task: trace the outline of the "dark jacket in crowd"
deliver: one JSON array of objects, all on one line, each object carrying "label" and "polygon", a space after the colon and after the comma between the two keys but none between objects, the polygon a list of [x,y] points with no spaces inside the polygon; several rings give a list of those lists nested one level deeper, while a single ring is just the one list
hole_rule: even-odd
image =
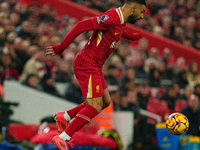
[{"label": "dark jacket in crowd", "polygon": [[183,108],[180,112],[186,116],[188,118],[189,122],[189,128],[187,132],[187,134],[190,134],[194,136],[200,136],[200,109],[199,109],[195,112],[193,112],[191,108],[188,106],[187,106]]},{"label": "dark jacket in crowd", "polygon": [[80,104],[83,102],[84,102],[84,101],[80,87],[77,87],[70,82],[65,94],[65,98],[70,101],[75,103]]}]

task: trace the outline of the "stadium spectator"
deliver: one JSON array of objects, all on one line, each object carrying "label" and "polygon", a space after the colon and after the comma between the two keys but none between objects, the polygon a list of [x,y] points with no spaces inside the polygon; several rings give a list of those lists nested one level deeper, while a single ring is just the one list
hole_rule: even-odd
[{"label": "stadium spectator", "polygon": [[66,99],[72,102],[79,104],[83,103],[84,101],[81,91],[79,82],[78,81],[75,76],[76,75],[74,75],[71,80],[71,82],[69,82],[69,84],[66,89],[65,96]]},{"label": "stadium spectator", "polygon": [[20,24],[15,30],[18,36],[24,39],[30,39],[32,37],[31,30],[31,22],[29,21],[24,21],[21,26]]},{"label": "stadium spectator", "polygon": [[146,56],[144,52],[142,51],[133,51],[131,55],[132,59],[133,62],[132,62],[134,66],[133,65],[136,74],[136,78],[139,79],[148,80],[148,74],[145,70],[145,62]]},{"label": "stadium spectator", "polygon": [[173,79],[176,75],[175,60],[173,56],[170,56],[166,61],[166,68],[163,75],[163,78],[169,80]]},{"label": "stadium spectator", "polygon": [[149,86],[154,87],[160,87],[161,85],[161,76],[160,71],[156,68],[151,68],[149,74],[148,80],[149,84]]},{"label": "stadium spectator", "polygon": [[119,111],[120,109],[120,92],[116,90],[117,91],[114,90],[112,91],[110,91],[110,96],[113,103],[113,110],[115,111]]},{"label": "stadium spectator", "polygon": [[110,63],[109,61],[110,65],[111,65],[115,66],[117,69],[117,73],[116,77],[118,81],[121,80],[122,76],[124,75],[125,71],[123,64],[119,56],[117,55],[112,56],[110,59]]},{"label": "stadium spectator", "polygon": [[2,2],[0,6],[1,12],[8,13],[10,12],[10,6],[8,2]]},{"label": "stadium spectator", "polygon": [[109,65],[108,68],[108,73],[105,77],[106,83],[109,85],[118,85],[119,83],[118,78],[117,80],[118,68],[117,67],[113,65]]},{"label": "stadium spectator", "polygon": [[29,74],[33,74],[37,75],[39,79],[42,79],[44,75],[46,72],[46,66],[44,62],[44,51],[39,50],[36,54],[32,56],[32,58],[28,60],[23,69],[23,71],[19,79],[20,83],[21,82],[25,79],[26,79]]},{"label": "stadium spectator", "polygon": [[8,52],[6,53],[2,53],[0,58],[1,58],[0,64],[2,69],[3,69],[2,76],[1,74],[2,78],[1,76],[2,79],[2,83],[5,80],[18,80],[19,76],[18,70],[17,69],[17,65],[15,61],[12,61],[12,59]]},{"label": "stadium spectator", "polygon": [[173,55],[170,49],[168,48],[164,48],[163,53],[161,58],[164,63],[167,64],[167,60],[171,57],[173,57]]},{"label": "stadium spectator", "polygon": [[40,22],[38,25],[37,29],[37,33],[39,37],[43,37],[43,36],[47,35],[48,31],[48,24],[45,22]]},{"label": "stadium spectator", "polygon": [[171,85],[174,89],[176,93],[177,96],[180,96],[181,91],[180,86],[177,82],[172,82]]},{"label": "stadium spectator", "polygon": [[181,57],[179,57],[175,60],[175,65],[176,67],[175,71],[177,75],[179,72],[187,69],[186,61],[185,58]]},{"label": "stadium spectator", "polygon": [[152,47],[149,51],[148,56],[148,58],[153,58],[157,60],[160,59],[159,52],[159,51],[156,47]]},{"label": "stadium spectator", "polygon": [[[155,144],[153,147],[152,139],[155,131],[154,130],[154,126],[153,126],[147,122],[147,118],[146,116],[142,116],[140,113],[141,105],[145,110],[147,105],[149,98],[146,102],[141,100],[142,99],[138,99],[138,93],[135,89],[134,91],[129,91],[127,94],[127,110],[132,111],[134,114],[133,124],[134,130],[134,141],[132,147],[132,149],[156,149],[156,148]],[[141,96],[147,96],[148,90],[148,86],[145,85],[147,84],[141,84],[141,87],[143,87],[139,90],[137,91],[143,91],[143,95]],[[149,132],[148,133],[148,134],[145,133]]]},{"label": "stadium spectator", "polygon": [[46,72],[49,72],[55,80],[56,77],[56,72],[58,69],[58,65],[59,63],[62,59],[58,56],[52,57],[48,57],[48,56],[44,58],[44,63],[46,68]]},{"label": "stadium spectator", "polygon": [[54,79],[51,74],[52,73],[47,72],[41,79],[39,85],[40,83],[39,88],[40,89],[44,92],[58,97],[61,97],[54,84]]},{"label": "stadium spectator", "polygon": [[15,12],[11,12],[10,17],[9,15],[11,23],[15,26],[15,27],[20,25],[20,15],[19,14]]},{"label": "stadium spectator", "polygon": [[127,92],[135,89],[135,83],[132,79],[128,78],[124,78],[123,82],[121,86],[121,91],[126,92],[127,94]]},{"label": "stadium spectator", "polygon": [[56,13],[55,10],[54,10],[51,8],[50,7],[48,4],[44,4],[46,5],[43,5],[39,14],[40,18],[41,19],[45,22],[50,22],[53,21],[51,22],[55,21],[56,15],[55,17]]},{"label": "stadium spectator", "polygon": [[150,86],[146,83],[141,83],[143,84],[138,84],[137,87],[137,98],[139,107],[145,110],[147,109],[147,105],[151,97],[149,90],[150,91],[149,87],[150,89]]},{"label": "stadium spectator", "polygon": [[14,49],[16,53],[17,59],[17,65],[19,74],[21,75],[22,72],[24,68],[24,66],[26,63],[30,58],[29,55],[28,57],[26,50],[27,52],[28,48],[30,45],[29,41],[24,41],[22,38],[18,37],[14,40]]},{"label": "stadium spectator", "polygon": [[73,62],[75,58],[75,53],[71,52],[69,52],[68,54],[67,52],[67,56],[66,54],[63,59],[65,60],[68,65],[68,72],[70,75],[74,74],[73,67]]},{"label": "stadium spectator", "polygon": [[34,74],[29,74],[25,80],[23,81],[22,82],[23,85],[36,89],[38,88],[39,78]]},{"label": "stadium spectator", "polygon": [[36,45],[32,45],[28,48],[27,53],[28,57],[30,58],[34,55],[39,51],[39,47]]},{"label": "stadium spectator", "polygon": [[134,111],[132,112],[138,111],[139,107],[140,109],[139,104],[137,98],[137,91],[135,90],[131,90],[127,92],[127,110],[130,111]]},{"label": "stadium spectator", "polygon": [[158,49],[156,48],[151,48],[149,52],[147,54],[146,52],[145,66],[144,67],[146,72],[149,73],[150,69],[154,68],[158,68],[157,67],[160,61],[161,64],[160,56],[158,56],[158,51],[157,53]]},{"label": "stadium spectator", "polygon": [[194,88],[192,86],[188,85],[182,90],[184,90],[182,94],[181,93],[178,99],[187,101],[189,98],[194,92]]},{"label": "stadium spectator", "polygon": [[44,50],[44,47],[48,45],[49,43],[50,45],[51,40],[48,39],[50,38],[46,35],[42,36],[38,39],[38,44],[42,50],[43,48]]},{"label": "stadium spectator", "polygon": [[58,62],[58,67],[56,71],[55,78],[55,82],[61,82],[63,83],[71,81],[72,76],[73,75],[69,74],[68,70],[69,72],[69,66],[66,60],[60,60],[62,61]]},{"label": "stadium spectator", "polygon": [[165,77],[165,73],[166,65],[162,60],[157,60],[156,67],[159,71],[161,76],[162,81]]},{"label": "stadium spectator", "polygon": [[145,38],[143,38],[139,41],[137,49],[145,52],[148,53],[148,50],[147,52],[149,44],[149,43],[147,39]]},{"label": "stadium spectator", "polygon": [[0,83],[2,86],[5,79],[5,69],[1,61],[0,62]]},{"label": "stadium spectator", "polygon": [[187,134],[195,136],[200,136],[200,113],[199,104],[199,100],[198,96],[197,96],[193,94],[189,97],[188,102],[188,106],[184,107],[180,112],[185,115],[188,119],[190,123],[189,128],[187,132]]},{"label": "stadium spectator", "polygon": [[[200,33],[199,30],[200,30],[200,22],[198,18],[198,23],[197,26],[198,26],[197,32],[195,33],[195,37],[194,37],[194,46],[195,46],[195,48],[197,48],[199,50],[200,49],[200,42],[199,41],[200,41]],[[200,16],[200,15],[199,15]],[[200,17],[199,18],[200,18]]]},{"label": "stadium spectator", "polygon": [[15,40],[17,37],[17,36],[16,32],[12,31],[14,32],[9,32],[7,35],[6,43],[7,42],[6,44],[5,42],[5,47],[7,46],[9,46],[7,47],[12,46],[12,49],[14,47],[13,44]]},{"label": "stadium spectator", "polygon": [[149,75],[150,69],[155,68],[158,61],[159,60],[157,60],[153,58],[149,58],[145,59],[144,71],[145,70]]},{"label": "stadium spectator", "polygon": [[124,83],[129,79],[130,81],[134,82],[135,78],[135,70],[132,68],[127,68],[125,71],[125,73],[122,77],[119,84],[120,88],[120,90],[123,90]]},{"label": "stadium spectator", "polygon": [[184,89],[189,83],[187,79],[187,74],[186,70],[181,70],[174,78],[173,80],[177,83],[178,83],[181,89]]},{"label": "stadium spectator", "polygon": [[1,50],[4,45],[6,41],[6,32],[4,28],[0,27],[0,49],[1,47]]},{"label": "stadium spectator", "polygon": [[127,41],[125,40],[124,40],[120,42],[120,45],[119,43],[115,46],[117,46],[117,53],[118,55],[121,59],[122,63],[124,63],[126,59],[126,57],[130,54],[130,50],[131,50],[129,45]]},{"label": "stadium spectator", "polygon": [[123,111],[127,111],[128,109],[127,103],[128,105],[127,96],[127,92],[121,91],[120,92],[120,104],[119,102],[120,110]]},{"label": "stadium spectator", "polygon": [[194,87],[194,94],[198,96],[199,100],[200,98],[200,84],[198,82]]},{"label": "stadium spectator", "polygon": [[174,86],[173,85],[172,83],[169,87],[168,86],[166,90],[159,98],[159,100],[165,100],[167,102],[168,106],[169,109],[174,110],[176,101],[178,98],[177,91],[176,91]]},{"label": "stadium spectator", "polygon": [[125,62],[124,60],[125,69],[130,68],[134,68],[134,61],[131,55],[128,55],[125,60]]},{"label": "stadium spectator", "polygon": [[196,61],[192,61],[192,63],[191,61],[188,67],[187,74],[187,79],[190,85],[193,86],[196,84],[200,83],[199,67],[198,63]]}]

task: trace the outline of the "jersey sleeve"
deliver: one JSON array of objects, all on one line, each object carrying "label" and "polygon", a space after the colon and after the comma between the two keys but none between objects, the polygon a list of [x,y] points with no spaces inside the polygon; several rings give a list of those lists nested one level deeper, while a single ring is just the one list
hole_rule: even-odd
[{"label": "jersey sleeve", "polygon": [[131,40],[135,41],[140,39],[143,37],[138,33],[131,33],[125,30],[123,30],[123,32],[122,37],[127,39],[130,40]]},{"label": "jersey sleeve", "polygon": [[55,46],[53,46],[53,48],[55,52],[56,53],[60,55],[65,50],[63,49],[67,48],[72,41],[83,32],[85,31],[94,30],[93,23],[92,24],[92,19],[86,19],[88,20],[81,21],[76,24],[70,31],[66,36],[63,41],[59,44]]},{"label": "jersey sleeve", "polygon": [[92,19],[94,30],[106,30],[113,26],[116,22],[116,20],[113,15],[109,12],[110,13],[106,12],[98,16],[92,18]]}]

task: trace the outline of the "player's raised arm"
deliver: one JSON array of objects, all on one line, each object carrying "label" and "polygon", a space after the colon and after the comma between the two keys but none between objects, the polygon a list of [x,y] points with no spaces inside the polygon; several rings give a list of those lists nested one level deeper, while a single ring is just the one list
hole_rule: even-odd
[{"label": "player's raised arm", "polygon": [[122,36],[123,38],[127,38],[126,39],[135,41],[140,39],[143,37],[138,33],[131,33],[125,30],[124,29]]},{"label": "player's raised arm", "polygon": [[78,22],[70,31],[66,36],[63,41],[59,44],[54,46],[48,46],[46,49],[46,55],[55,56],[53,55],[60,54],[58,55],[62,54],[62,53],[76,37],[80,35],[82,32],[92,30],[94,29],[92,20],[91,18],[83,21]]}]

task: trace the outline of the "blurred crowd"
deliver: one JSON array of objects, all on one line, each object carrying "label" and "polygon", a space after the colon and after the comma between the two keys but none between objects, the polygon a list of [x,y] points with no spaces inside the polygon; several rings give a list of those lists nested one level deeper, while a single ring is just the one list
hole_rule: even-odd
[{"label": "blurred crowd", "polygon": [[[61,56],[49,57],[44,54],[46,46],[59,44],[70,30],[77,22],[77,19],[64,16],[58,20],[56,11],[51,9],[47,4],[40,7],[36,2],[27,6],[16,0],[0,0],[0,82],[2,86],[5,80],[15,80],[26,86],[63,98],[68,101],[72,101],[78,104],[83,102],[80,86],[75,76],[74,76],[72,67],[75,56],[85,44],[91,35],[92,31],[85,32],[76,38],[64,52]],[[139,113],[140,109],[148,110],[161,116],[164,121],[166,115],[172,112],[179,111],[185,106],[187,106],[189,97],[194,93],[200,98],[200,83],[199,64],[193,60],[188,65],[183,57],[175,58],[170,49],[166,47],[162,53],[156,48],[147,49],[148,45],[148,41],[144,38],[139,41],[137,48],[130,47],[129,41],[122,39],[116,46],[113,53],[106,62],[104,66],[103,71],[114,106],[114,110],[129,111],[133,111],[135,114],[134,124],[137,129],[136,135],[139,144],[144,138],[145,134],[143,126],[147,120],[155,124],[155,120],[142,117]],[[156,28],[160,30],[159,34],[170,37],[185,44],[192,45],[197,47],[200,39],[199,24],[197,11],[200,3],[194,0],[187,1],[181,0],[177,1],[177,9],[173,3],[175,1],[152,1],[151,11],[144,20],[137,23],[137,25],[155,32]],[[67,85],[65,93],[61,95],[55,83],[63,83]],[[80,1],[87,4],[91,1]],[[108,1],[114,4],[118,4],[114,1]],[[186,16],[186,11],[189,12]]]},{"label": "blurred crowd", "polygon": [[[152,32],[159,35],[172,39],[183,44],[187,46],[193,47],[199,50],[200,50],[200,1],[198,0],[158,0],[160,1],[154,0],[147,0],[147,8],[145,14],[144,19],[138,21],[135,25],[139,27]],[[102,12],[107,10],[113,7],[118,7],[123,5],[120,4],[122,4],[124,0],[71,0],[83,5],[84,5],[90,8],[94,8]]]}]

